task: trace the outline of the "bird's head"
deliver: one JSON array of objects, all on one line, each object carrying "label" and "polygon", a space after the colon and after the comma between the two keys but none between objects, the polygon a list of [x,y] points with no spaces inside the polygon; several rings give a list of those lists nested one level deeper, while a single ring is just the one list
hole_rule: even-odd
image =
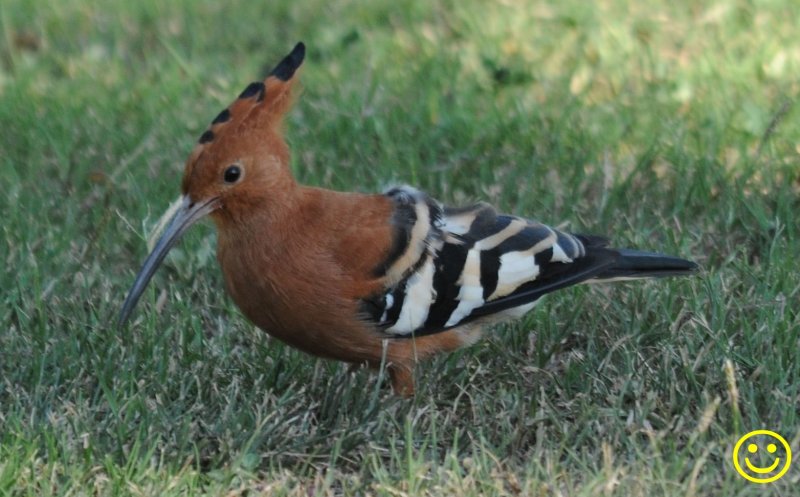
[{"label": "bird's head", "polygon": [[209,214],[221,229],[243,222],[257,210],[269,212],[270,206],[277,207],[289,201],[296,185],[289,169],[289,151],[280,131],[281,119],[291,105],[295,72],[303,62],[305,51],[304,43],[299,43],[269,74],[264,81],[251,83],[228,108],[219,113],[202,135],[186,162],[181,188],[182,194],[174,214],[140,270],[121,310],[118,324],[122,326],[134,308],[149,281],[168,252],[186,230],[199,219]]}]

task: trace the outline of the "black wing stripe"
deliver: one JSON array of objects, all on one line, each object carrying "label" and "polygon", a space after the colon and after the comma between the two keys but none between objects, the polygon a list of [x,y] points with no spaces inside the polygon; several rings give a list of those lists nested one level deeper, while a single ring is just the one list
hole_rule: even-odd
[{"label": "black wing stripe", "polygon": [[583,248],[580,244],[577,239],[570,235],[562,232],[557,232],[557,243],[561,248],[566,256],[573,260],[584,255]]},{"label": "black wing stripe", "polygon": [[471,225],[466,236],[477,243],[485,242],[490,238],[500,233],[510,225],[515,218],[508,216],[493,216],[490,218],[485,215],[479,215]]},{"label": "black wing stripe", "polygon": [[480,253],[480,283],[483,289],[483,300],[488,300],[489,296],[492,295],[497,287],[499,276],[500,264],[500,257],[501,253],[497,248],[486,250]]},{"label": "black wing stripe", "polygon": [[534,257],[535,263],[541,268],[543,268],[552,261],[553,251],[552,247],[549,247],[535,254]]},{"label": "black wing stripe", "polygon": [[436,293],[436,298],[430,309],[428,317],[425,323],[425,327],[440,328],[444,326],[458,305],[458,298],[460,287],[458,283],[466,261],[468,249],[461,245],[446,243],[441,250],[437,259],[436,271],[434,277],[434,289]]},{"label": "black wing stripe", "polygon": [[514,236],[507,239],[498,245],[495,250],[502,254],[505,253],[519,251],[525,251],[530,249],[541,242],[549,238],[553,235],[554,231],[545,225],[537,224],[526,226],[521,232]]}]

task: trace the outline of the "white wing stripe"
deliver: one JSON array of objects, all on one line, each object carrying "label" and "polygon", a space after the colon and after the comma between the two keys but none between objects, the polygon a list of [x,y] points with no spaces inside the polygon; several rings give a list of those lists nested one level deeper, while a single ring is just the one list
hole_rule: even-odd
[{"label": "white wing stripe", "polygon": [[480,251],[472,249],[468,253],[464,268],[458,282],[460,286],[458,298],[459,303],[448,319],[446,326],[452,326],[456,324],[472,312],[472,310],[480,306],[484,303],[483,296],[483,289],[480,282]]},{"label": "white wing stripe", "polygon": [[504,254],[500,257],[500,266],[498,272],[498,282],[495,291],[490,295],[489,300],[505,296],[511,293],[522,284],[526,282],[534,279],[538,276],[540,269],[535,262],[533,249],[519,252],[511,252]]},{"label": "white wing stripe", "polygon": [[405,298],[398,318],[395,324],[386,330],[390,333],[408,334],[422,326],[427,318],[430,307],[435,299],[433,289],[434,263],[429,255],[421,268],[409,277],[406,285]]}]

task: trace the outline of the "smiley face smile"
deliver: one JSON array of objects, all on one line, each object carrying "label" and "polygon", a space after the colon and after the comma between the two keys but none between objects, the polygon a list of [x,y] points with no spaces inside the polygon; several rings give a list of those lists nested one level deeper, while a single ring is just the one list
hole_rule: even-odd
[{"label": "smiley face smile", "polygon": [[752,471],[756,473],[763,474],[769,473],[775,470],[780,462],[780,458],[776,458],[776,460],[769,466],[765,468],[760,468],[755,466],[750,462],[749,458],[745,458],[745,463],[748,468]]},{"label": "smiley face smile", "polygon": [[[755,430],[740,438],[733,449],[733,461],[736,471],[744,478],[755,483],[769,483],[782,477],[789,468],[792,454],[789,445],[783,437],[776,433],[768,430]],[[767,441],[771,442],[764,449],[775,458],[772,463],[764,467],[756,465],[744,454],[744,441],[751,440],[745,450],[754,456],[763,446],[753,442],[758,442],[759,438],[751,439],[756,436],[761,437],[762,444]],[[765,464],[770,456],[762,455],[755,460]],[[783,449],[784,457],[778,457],[778,446],[775,442],[779,442]],[[744,460],[746,471],[739,465],[740,458]]]}]

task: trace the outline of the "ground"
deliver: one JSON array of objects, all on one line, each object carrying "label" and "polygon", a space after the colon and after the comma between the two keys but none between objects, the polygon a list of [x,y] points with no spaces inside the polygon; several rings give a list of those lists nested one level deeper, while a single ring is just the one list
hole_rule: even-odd
[{"label": "ground", "polygon": [[[12,495],[580,495],[627,496],[786,495],[800,483],[800,461],[774,484],[752,484],[735,473],[730,456],[739,436],[761,427],[779,432],[800,453],[800,222],[799,40],[795,31],[800,5],[790,0],[756,1],[477,1],[174,1],[5,0],[0,6],[0,209],[2,216],[0,328],[0,493]],[[224,293],[210,224],[194,228],[169,257],[125,331],[114,329],[114,319],[144,255],[146,233],[178,193],[183,160],[210,120],[252,80],[260,77],[301,39],[308,47],[302,94],[285,125],[296,175],[305,183],[338,189],[374,191],[396,183],[411,183],[452,204],[486,199],[506,211],[581,232],[611,235],[617,244],[681,255],[698,261],[703,268],[697,277],[570,289],[551,296],[520,322],[493,328],[479,344],[420,367],[418,397],[408,401],[391,395],[382,376],[306,356],[269,338],[246,322]]]}]

